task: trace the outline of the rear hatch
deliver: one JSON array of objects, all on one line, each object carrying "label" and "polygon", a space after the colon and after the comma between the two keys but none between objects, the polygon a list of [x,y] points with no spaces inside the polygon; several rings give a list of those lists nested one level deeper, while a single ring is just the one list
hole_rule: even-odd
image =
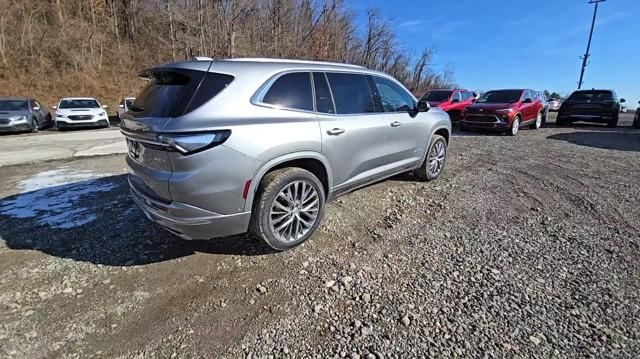
[{"label": "rear hatch", "polygon": [[567,112],[567,114],[575,116],[600,116],[604,114],[610,114],[615,107],[617,103],[611,91],[601,90],[589,90],[585,91],[575,91],[563,104],[563,112]]},{"label": "rear hatch", "polygon": [[127,139],[127,143],[129,150],[128,161],[130,172],[130,180],[136,189],[157,200],[169,202],[171,198],[169,183],[172,173],[170,154],[175,151],[167,143],[162,141],[162,131],[171,119],[182,116],[192,111],[213,97],[217,92],[211,90],[211,86],[202,86],[212,74],[208,72],[213,61],[199,61],[173,64],[143,71],[139,76],[149,82],[135,100],[126,113],[122,115],[121,130]]}]

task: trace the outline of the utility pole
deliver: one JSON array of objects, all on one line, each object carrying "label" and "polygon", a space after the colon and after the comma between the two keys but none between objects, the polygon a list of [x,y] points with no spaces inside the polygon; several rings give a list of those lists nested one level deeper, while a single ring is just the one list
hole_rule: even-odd
[{"label": "utility pole", "polygon": [[581,69],[580,78],[578,82],[578,89],[580,89],[583,83],[583,79],[588,60],[590,56],[590,48],[594,29],[598,8],[599,3],[607,0],[590,0],[588,4],[595,4],[592,22],[586,52],[582,59],[583,60]]}]

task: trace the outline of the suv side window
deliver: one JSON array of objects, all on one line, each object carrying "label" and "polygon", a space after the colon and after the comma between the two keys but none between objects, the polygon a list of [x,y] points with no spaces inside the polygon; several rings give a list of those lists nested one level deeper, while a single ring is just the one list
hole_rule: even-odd
[{"label": "suv side window", "polygon": [[531,96],[529,91],[528,90],[524,90],[523,92],[522,99],[523,101],[527,99],[531,99]]},{"label": "suv side window", "polygon": [[375,112],[375,103],[366,75],[347,73],[326,73],[333,95],[337,114],[362,114]]},{"label": "suv side window", "polygon": [[460,91],[455,91],[453,95],[452,100],[456,100],[461,101],[461,95]]},{"label": "suv side window", "polygon": [[407,112],[412,110],[415,106],[414,100],[412,96],[394,82],[382,77],[374,76],[373,79],[381,100],[384,112]]},{"label": "suv side window", "polygon": [[326,78],[325,74],[320,72],[313,72],[314,87],[315,91],[316,101],[316,106],[317,112],[321,113],[336,114],[334,103]]},{"label": "suv side window", "polygon": [[313,102],[310,76],[310,72],[297,72],[283,75],[276,80],[271,86],[261,102],[269,104],[280,106],[284,108],[295,109],[309,111],[313,111]]}]

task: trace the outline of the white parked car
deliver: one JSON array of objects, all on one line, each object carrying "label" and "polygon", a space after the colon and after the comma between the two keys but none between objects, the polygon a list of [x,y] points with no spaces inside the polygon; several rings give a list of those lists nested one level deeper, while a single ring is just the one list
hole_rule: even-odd
[{"label": "white parked car", "polygon": [[130,106],[132,105],[136,98],[132,97],[124,97],[120,102],[117,109],[117,114],[118,118],[120,118],[122,114],[123,114],[128,111]]},{"label": "white parked car", "polygon": [[94,98],[62,98],[57,106],[52,106],[55,111],[55,121],[58,129],[62,130],[73,127],[109,127],[109,120],[105,109],[109,106],[102,105]]}]

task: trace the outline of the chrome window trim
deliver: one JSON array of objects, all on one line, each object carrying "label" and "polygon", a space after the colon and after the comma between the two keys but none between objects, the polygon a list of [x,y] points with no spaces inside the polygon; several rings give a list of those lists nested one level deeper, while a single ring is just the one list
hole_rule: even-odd
[{"label": "chrome window trim", "polygon": [[[364,76],[375,76],[393,81],[406,91],[417,102],[416,98],[401,84],[397,80],[390,76],[383,76],[383,74],[374,74],[365,71],[347,70],[343,70],[303,69],[297,68],[278,72],[272,76],[262,84],[250,99],[251,104],[257,106],[270,109],[287,111],[333,117],[343,117],[366,116],[400,113],[410,113],[408,112],[374,112],[350,114],[334,114],[317,112],[315,101],[315,90],[313,80],[313,72],[323,73],[327,82],[334,106],[334,111],[336,111],[335,100],[331,86],[326,73],[342,73],[359,75]],[[300,72],[308,72],[311,80],[311,87],[313,98],[314,110],[310,111],[299,109],[286,107],[282,107],[263,102],[263,98],[276,80],[285,75],[291,73],[298,73]]]}]

